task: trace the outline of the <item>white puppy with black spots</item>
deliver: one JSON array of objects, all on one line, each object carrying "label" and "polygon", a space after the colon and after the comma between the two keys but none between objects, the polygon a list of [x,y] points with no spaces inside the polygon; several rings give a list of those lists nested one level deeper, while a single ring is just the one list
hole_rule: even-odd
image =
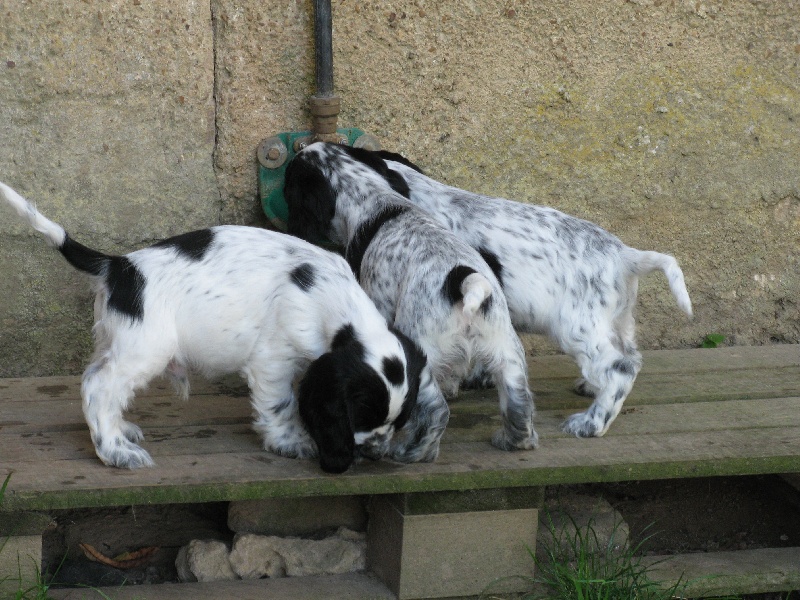
[{"label": "white puppy with black spots", "polygon": [[[189,395],[188,370],[195,370],[208,376],[239,372],[249,381],[256,430],[261,434],[265,449],[287,457],[319,457],[323,471],[342,472],[361,456],[377,459],[387,453],[395,430],[404,427],[403,450],[392,453],[395,460],[434,460],[449,413],[447,404],[431,377],[421,350],[401,333],[390,330],[385,319],[357,283],[344,259],[290,236],[251,227],[219,226],[174,237],[123,256],[109,256],[81,245],[8,186],[0,183],[0,195],[56,248],[73,267],[91,276],[95,295],[95,353],[82,378],[83,410],[98,457],[107,465],[131,468],[153,465],[150,455],[137,443],[144,439],[140,428],[122,418],[136,392],[154,378],[165,373],[185,399]],[[292,386],[300,380],[296,396]]]},{"label": "white puppy with black spots", "polygon": [[639,278],[655,270],[663,271],[680,309],[691,317],[692,307],[680,267],[672,256],[652,251],[643,251],[627,246],[615,236],[594,224],[551,208],[480,195],[445,185],[424,175],[418,167],[400,155],[389,152],[377,152],[385,161],[385,185],[407,192],[410,200],[480,253],[493,268],[503,287],[513,322],[518,331],[547,334],[579,364],[582,376],[576,383],[576,392],[595,398],[587,411],[571,415],[562,425],[564,431],[580,437],[602,436],[618,415],[643,364],[635,339],[634,307],[636,303]]},{"label": "white puppy with black spots", "polygon": [[538,438],[533,426],[534,404],[528,384],[525,351],[513,328],[499,282],[479,254],[398,193],[386,187],[383,176],[374,170],[384,162],[366,151],[334,144],[314,143],[297,154],[287,167],[284,194],[287,202],[289,232],[314,242],[326,237],[345,248],[345,256],[364,289],[387,320],[417,343],[424,350],[436,381],[446,395],[453,395],[475,364],[489,372],[498,390],[503,427],[492,436],[494,446],[506,450],[535,448]]}]

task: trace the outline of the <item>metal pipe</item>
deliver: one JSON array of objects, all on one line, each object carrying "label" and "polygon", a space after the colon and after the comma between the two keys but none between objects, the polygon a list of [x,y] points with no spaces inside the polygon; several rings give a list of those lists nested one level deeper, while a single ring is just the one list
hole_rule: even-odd
[{"label": "metal pipe", "polygon": [[333,93],[333,62],[332,39],[332,13],[330,0],[314,0],[314,20],[315,42],[316,72],[316,82],[317,86],[316,97],[321,98],[331,97]]}]

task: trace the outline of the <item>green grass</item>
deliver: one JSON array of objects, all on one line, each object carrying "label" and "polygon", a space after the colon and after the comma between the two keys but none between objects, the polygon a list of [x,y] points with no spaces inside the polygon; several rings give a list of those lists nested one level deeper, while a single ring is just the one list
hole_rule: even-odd
[{"label": "green grass", "polygon": [[[652,563],[645,564],[640,556],[643,545],[652,538],[652,533],[634,546],[621,539],[620,523],[616,524],[607,539],[601,539],[591,521],[585,526],[580,526],[569,516],[564,526],[556,527],[552,518],[548,517],[547,526],[552,540],[551,544],[545,544],[539,556],[527,549],[535,566],[535,577],[522,577],[529,582],[531,591],[514,597],[523,600],[672,600],[686,598],[687,581],[680,580],[669,586],[651,579]],[[740,596],[726,596],[707,600],[739,600]],[[483,598],[498,599],[503,597],[485,593]]]},{"label": "green grass", "polygon": [[723,334],[716,334],[712,333],[705,336],[700,346],[702,348],[719,348],[726,338]]},{"label": "green grass", "polygon": [[681,597],[681,592],[686,586],[685,582],[679,581],[666,588],[649,578],[649,565],[643,564],[639,555],[642,547],[652,536],[648,536],[632,548],[626,540],[619,542],[619,522],[613,529],[607,540],[600,539],[591,522],[585,527],[580,527],[570,518],[569,525],[558,530],[550,517],[547,526],[555,542],[544,548],[544,558],[538,558],[531,552],[536,568],[536,581],[548,590],[543,594],[530,594],[525,598],[557,598],[561,600],[668,600]]}]

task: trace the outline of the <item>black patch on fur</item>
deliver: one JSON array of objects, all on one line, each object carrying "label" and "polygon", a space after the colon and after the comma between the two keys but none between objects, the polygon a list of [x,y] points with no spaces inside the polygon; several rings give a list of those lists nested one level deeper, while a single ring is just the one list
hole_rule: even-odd
[{"label": "black patch on fur", "polygon": [[492,306],[493,302],[493,296],[490,295],[482,302],[479,308],[481,312],[481,314],[485,317],[488,313]]},{"label": "black patch on fur", "polygon": [[402,361],[396,357],[389,358],[388,356],[383,359],[383,372],[387,380],[393,385],[398,386],[402,384],[404,379],[404,370]]},{"label": "black patch on fur", "polygon": [[214,240],[214,232],[210,229],[204,229],[186,233],[160,241],[153,245],[155,247],[174,248],[178,253],[191,260],[200,261],[202,259]]},{"label": "black patch on fur", "polygon": [[410,198],[410,191],[406,181],[399,173],[389,168],[385,161],[380,157],[379,153],[360,148],[356,148],[344,146],[339,147],[353,159],[363,164],[376,172],[383,177],[394,191],[402,195],[406,198]]},{"label": "black patch on fur", "polygon": [[363,259],[365,253],[375,236],[383,225],[408,211],[408,207],[396,205],[385,208],[375,216],[372,220],[361,225],[346,250],[345,257],[358,281],[360,279],[360,272]]},{"label": "black patch on fur", "polygon": [[137,320],[141,320],[143,316],[143,301],[142,297],[146,279],[136,266],[125,256],[119,257],[109,257],[107,270],[105,274],[105,282],[109,292],[108,307]]},{"label": "black patch on fur", "polygon": [[290,280],[298,287],[305,292],[308,292],[314,285],[316,276],[314,268],[310,263],[303,263],[290,272]]},{"label": "black patch on fur", "polygon": [[441,290],[445,299],[449,301],[452,306],[463,300],[463,294],[461,290],[461,286],[465,278],[472,274],[477,273],[473,268],[462,265],[458,265],[451,270],[446,277]]},{"label": "black patch on fur", "polygon": [[66,235],[65,239],[59,250],[67,261],[76,269],[94,276],[99,276],[104,274],[106,266],[111,257],[95,250],[89,248],[75,241]]},{"label": "black patch on fur", "polygon": [[332,341],[331,348],[333,350],[339,350],[349,346],[353,346],[357,360],[363,360],[365,352],[364,346],[363,345],[358,338],[351,323],[339,328]]},{"label": "black patch on fur", "polygon": [[497,255],[484,247],[479,247],[478,252],[490,268],[494,274],[501,286],[503,285],[503,268]]},{"label": "black patch on fur", "polygon": [[612,369],[629,376],[633,376],[635,373],[635,368],[631,361],[626,359],[620,359],[616,361],[611,365]]},{"label": "black patch on fur", "polygon": [[285,175],[284,194],[288,211],[287,227],[288,233],[308,241],[319,242],[327,237],[330,225],[335,213],[336,203],[336,195],[331,185],[314,157],[307,153],[300,152],[288,164]]},{"label": "black patch on fur", "polygon": [[384,150],[380,150],[375,152],[380,158],[400,163],[422,174],[424,174],[423,170],[415,164],[402,155],[398,153],[393,152]]}]

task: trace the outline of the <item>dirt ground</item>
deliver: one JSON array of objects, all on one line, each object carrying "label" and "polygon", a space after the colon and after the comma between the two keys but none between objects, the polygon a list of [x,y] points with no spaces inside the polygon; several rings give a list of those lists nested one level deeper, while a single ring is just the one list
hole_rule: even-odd
[{"label": "dirt ground", "polygon": [[770,547],[788,547],[800,545],[800,493],[778,476],[756,476],[752,477],[729,477],[635,482],[581,486],[586,490],[603,496],[623,517],[630,527],[632,544],[637,545],[647,536],[642,549],[652,554],[661,554],[752,549]]},{"label": "dirt ground", "polygon": [[[753,476],[562,486],[562,490],[602,496],[620,513],[629,527],[631,545],[641,544],[644,554],[666,554],[796,546],[800,545],[800,492],[778,476]],[[173,561],[180,546],[195,538],[230,539],[233,534],[227,528],[225,503],[205,505],[130,507],[121,509],[64,511],[55,516],[57,525],[45,534],[43,547],[45,572],[56,573],[55,580],[63,583],[96,586],[130,583],[157,583],[177,580]],[[89,542],[105,555],[111,556],[144,546],[156,545],[161,548],[150,563],[124,571],[89,561],[77,547],[78,542]],[[800,600],[800,591],[792,594],[768,594],[748,597],[747,600]]]}]

